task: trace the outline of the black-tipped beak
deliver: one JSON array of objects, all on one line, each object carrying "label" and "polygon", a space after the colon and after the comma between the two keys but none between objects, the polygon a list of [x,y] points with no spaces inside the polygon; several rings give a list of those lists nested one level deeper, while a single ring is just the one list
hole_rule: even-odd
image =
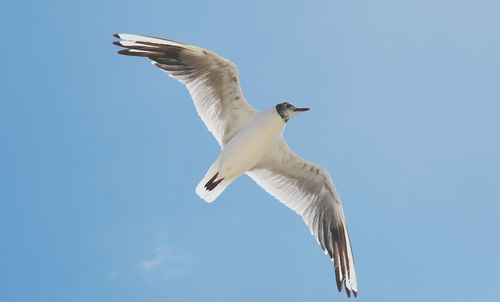
[{"label": "black-tipped beak", "polygon": [[310,110],[309,108],[295,108],[294,111],[297,112],[302,112]]}]

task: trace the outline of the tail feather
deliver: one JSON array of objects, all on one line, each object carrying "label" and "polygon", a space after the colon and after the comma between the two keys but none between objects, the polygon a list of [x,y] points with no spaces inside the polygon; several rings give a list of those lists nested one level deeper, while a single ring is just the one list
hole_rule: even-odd
[{"label": "tail feather", "polygon": [[204,187],[209,191],[211,191],[215,188],[225,179],[223,178],[216,180],[219,173],[217,172],[205,185]]},{"label": "tail feather", "polygon": [[[209,203],[213,202],[236,178],[225,178],[220,175],[218,171],[213,171],[212,167],[207,173],[204,178],[200,181],[196,188],[196,193],[204,200]],[[221,176],[220,178],[217,177]]]}]

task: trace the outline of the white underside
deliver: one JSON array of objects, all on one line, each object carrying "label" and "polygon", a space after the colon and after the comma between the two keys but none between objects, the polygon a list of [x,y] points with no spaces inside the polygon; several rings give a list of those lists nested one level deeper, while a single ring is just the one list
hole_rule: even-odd
[{"label": "white underside", "polygon": [[[227,144],[223,146],[221,152],[204,177],[197,186],[196,191],[199,196],[207,202],[211,202],[217,198],[230,183],[253,167],[278,143],[283,131],[285,124],[281,118],[273,107],[267,111],[260,113],[237,133],[234,137],[229,140]],[[225,178],[214,190],[210,191],[205,188],[205,184],[218,172],[217,180]]]}]

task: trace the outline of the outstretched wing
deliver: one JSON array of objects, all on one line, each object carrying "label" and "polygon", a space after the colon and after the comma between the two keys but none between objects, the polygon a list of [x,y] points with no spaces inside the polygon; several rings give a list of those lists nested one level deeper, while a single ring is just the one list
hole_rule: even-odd
[{"label": "outstretched wing", "polygon": [[348,296],[352,293],[357,297],[357,286],[355,269],[351,246],[341,201],[330,176],[324,168],[301,158],[292,151],[282,138],[277,145],[257,166],[246,173],[270,194],[301,216],[312,232],[325,253],[334,261],[337,286],[340,293],[343,283]]},{"label": "outstretched wing", "polygon": [[166,72],[174,78],[185,84],[193,99],[197,112],[209,130],[214,135],[221,147],[248,122],[254,117],[257,112],[246,100],[242,93],[239,82],[237,67],[230,61],[217,55],[210,51],[202,48],[164,39],[130,34],[116,34],[113,36],[123,40],[112,43],[127,49],[119,51],[119,54],[143,57],[147,57],[153,61],[152,63]]}]

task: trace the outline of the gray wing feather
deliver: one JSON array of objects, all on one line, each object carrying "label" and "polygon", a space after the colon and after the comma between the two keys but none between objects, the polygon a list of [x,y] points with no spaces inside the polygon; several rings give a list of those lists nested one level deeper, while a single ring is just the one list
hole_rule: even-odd
[{"label": "gray wing feather", "polygon": [[209,130],[214,135],[221,147],[248,122],[254,117],[257,112],[246,100],[241,90],[239,80],[237,67],[230,61],[217,55],[211,51],[198,47],[164,39],[128,34],[118,34],[114,36],[125,41],[117,41],[112,44],[127,48],[118,52],[121,54],[126,55],[147,57],[152,60],[154,65],[160,68],[176,79],[185,84],[193,99],[197,112]]},{"label": "gray wing feather", "polygon": [[255,167],[246,173],[269,193],[281,202],[299,214],[316,238],[322,249],[335,262],[335,272],[338,290],[341,291],[343,283],[348,296],[352,293],[357,296],[357,284],[353,256],[341,201],[330,176],[324,168],[301,158],[291,150],[282,138],[277,146]]}]

